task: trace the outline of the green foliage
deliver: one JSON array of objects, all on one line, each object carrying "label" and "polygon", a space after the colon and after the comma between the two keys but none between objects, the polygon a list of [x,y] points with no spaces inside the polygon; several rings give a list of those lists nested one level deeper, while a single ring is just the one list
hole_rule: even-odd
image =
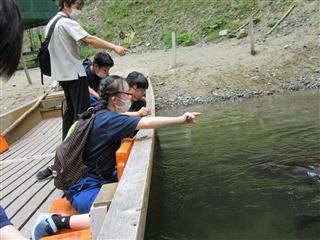
[{"label": "green foliage", "polygon": [[195,44],[195,42],[194,38],[191,33],[187,32],[181,32],[180,34],[179,32],[176,38],[177,38],[176,40],[178,45],[186,46],[190,46]]},{"label": "green foliage", "polygon": [[215,32],[212,32],[207,36],[205,40],[208,42],[214,41],[220,38],[219,33],[218,31],[213,31]]},{"label": "green foliage", "polygon": [[110,41],[114,39],[116,35],[114,32],[108,31],[104,31],[106,32],[102,32],[101,37],[103,39],[107,41]]},{"label": "green foliage", "polygon": [[25,31],[24,38],[24,44],[26,52],[30,52],[39,50],[39,49],[41,45],[40,39],[40,37],[43,43],[44,39],[44,33],[40,31],[34,29],[30,29],[30,30]]},{"label": "green foliage", "polygon": [[96,35],[96,33],[97,33],[95,28],[88,25],[83,25],[84,30],[85,30],[91,35]]},{"label": "green foliage", "polygon": [[[222,0],[174,0],[165,0],[161,1],[157,0],[127,0],[123,1],[115,0],[103,0],[99,1],[91,0],[87,0],[85,9],[92,10],[97,8],[97,17],[99,24],[91,23],[91,19],[83,19],[83,24],[93,26],[97,25],[100,29],[96,30],[97,35],[111,42],[119,42],[119,32],[129,33],[133,31],[131,27],[132,25],[136,34],[130,46],[138,45],[142,47],[141,41],[144,44],[148,43],[148,49],[167,47],[165,48],[171,48],[171,32],[175,31],[177,35],[177,44],[187,46],[195,44],[199,39],[203,38],[207,41],[213,41],[217,39],[225,39],[218,34],[220,30],[227,29],[230,31],[237,29],[254,12],[261,6],[260,1],[256,0],[220,1]],[[272,1],[271,8],[279,6],[285,9],[293,0],[285,0],[281,1]],[[252,21],[256,24],[262,20],[257,16],[254,16]],[[273,12],[280,12],[276,7]]]},{"label": "green foliage", "polygon": [[180,30],[173,30],[171,31],[168,31],[163,33],[163,38],[162,36],[163,42],[166,48],[171,48],[172,46],[172,32],[173,31],[177,32],[176,33],[176,39],[177,45],[185,46],[189,46],[194,45],[196,41],[195,40],[191,33]]},{"label": "green foliage", "polygon": [[171,36],[172,31],[166,31],[168,32],[164,32],[162,37],[163,41],[164,44],[166,48],[171,48],[172,45]]},{"label": "green foliage", "polygon": [[26,62],[26,67],[29,69],[39,67],[39,64],[36,58],[35,60],[31,60]]},{"label": "green foliage", "polygon": [[273,18],[271,19],[269,19],[267,23],[267,25],[270,29],[271,28],[277,23],[277,20]]},{"label": "green foliage", "polygon": [[98,50],[93,48],[89,46],[85,46],[81,47],[80,55],[81,59],[84,59],[92,56],[95,55]]},{"label": "green foliage", "polygon": [[259,16],[253,16],[252,19],[254,24],[256,24],[260,22],[261,20]]},{"label": "green foliage", "polygon": [[227,20],[223,18],[217,18],[219,19],[212,20],[208,20],[200,23],[200,29],[203,35],[207,35],[219,29],[220,29],[227,24]]}]

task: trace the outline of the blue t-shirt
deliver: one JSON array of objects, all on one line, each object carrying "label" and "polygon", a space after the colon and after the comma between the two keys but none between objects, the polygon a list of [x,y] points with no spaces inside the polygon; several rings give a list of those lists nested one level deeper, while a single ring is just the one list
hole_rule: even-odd
[{"label": "blue t-shirt", "polygon": [[[85,151],[85,158],[84,163],[89,166],[89,172],[93,174],[97,175],[97,171],[104,179],[111,179],[116,165],[115,153],[118,149],[121,143],[122,139],[132,136],[135,130],[137,125],[141,118],[137,117],[131,117],[114,112],[106,112],[98,113],[94,121],[93,126],[89,135],[88,140]],[[93,165],[94,162],[105,149],[108,149],[108,153],[103,161]]]},{"label": "blue t-shirt", "polygon": [[9,220],[4,210],[0,204],[0,229],[8,225],[12,225],[12,224]]},{"label": "blue t-shirt", "polygon": [[130,107],[129,112],[135,112],[139,111],[142,107],[146,107],[146,100],[142,98],[132,104]]}]

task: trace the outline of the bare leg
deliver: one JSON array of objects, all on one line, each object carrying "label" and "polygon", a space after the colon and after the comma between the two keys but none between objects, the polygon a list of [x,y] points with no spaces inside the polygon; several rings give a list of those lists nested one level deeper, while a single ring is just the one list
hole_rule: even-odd
[{"label": "bare leg", "polygon": [[3,240],[16,239],[14,240],[20,239],[24,240],[28,239],[26,238],[12,225],[6,225],[0,229],[0,239]]},{"label": "bare leg", "polygon": [[81,214],[79,215],[75,215],[71,216],[70,221],[70,228],[73,229],[82,229],[89,228],[90,226],[90,219],[89,214]]}]

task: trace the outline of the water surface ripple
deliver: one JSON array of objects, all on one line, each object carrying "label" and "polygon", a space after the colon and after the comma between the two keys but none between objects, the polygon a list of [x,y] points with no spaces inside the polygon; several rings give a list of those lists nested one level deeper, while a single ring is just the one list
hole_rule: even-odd
[{"label": "water surface ripple", "polygon": [[[320,222],[311,223],[307,228],[298,216],[320,214],[320,180],[304,178],[303,169],[320,168],[320,92],[309,91],[285,95],[268,97],[217,106],[210,105],[187,108],[203,112],[196,125],[171,126],[157,131],[158,140],[156,146],[146,232],[145,239],[312,239],[320,239]],[[184,112],[184,109],[161,112],[157,115],[171,115]]]}]

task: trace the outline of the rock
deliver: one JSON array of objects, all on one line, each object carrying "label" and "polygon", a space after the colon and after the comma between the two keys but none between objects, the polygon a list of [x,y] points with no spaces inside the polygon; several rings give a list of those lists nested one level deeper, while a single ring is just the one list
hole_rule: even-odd
[{"label": "rock", "polygon": [[236,38],[236,34],[232,33],[229,33],[228,36],[228,38]]},{"label": "rock", "polygon": [[282,48],[287,49],[291,46],[287,45],[286,45]]},{"label": "rock", "polygon": [[242,38],[247,37],[248,33],[244,30],[246,29],[241,29],[238,34],[237,37],[237,39],[241,39]]},{"label": "rock", "polygon": [[260,77],[258,76],[254,76],[250,78],[250,80],[255,81],[261,80],[260,79]]},{"label": "rock", "polygon": [[228,35],[228,31],[229,33],[228,29],[225,29],[219,32],[219,36],[224,36]]}]

